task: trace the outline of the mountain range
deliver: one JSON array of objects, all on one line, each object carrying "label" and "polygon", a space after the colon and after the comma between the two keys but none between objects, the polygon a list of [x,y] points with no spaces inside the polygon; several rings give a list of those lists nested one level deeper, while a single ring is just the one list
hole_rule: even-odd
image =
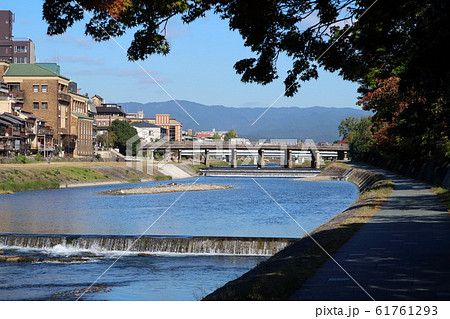
[{"label": "mountain range", "polygon": [[246,137],[252,140],[276,138],[292,138],[304,140],[310,138],[317,142],[333,142],[339,138],[338,127],[341,121],[348,116],[358,117],[367,116],[372,113],[360,109],[350,108],[322,107],[318,106],[305,108],[293,107],[271,107],[253,126],[252,124],[267,108],[229,107],[218,105],[205,105],[189,101],[177,100],[178,104],[174,101],[141,103],[133,102],[120,103],[124,112],[131,113],[144,110],[145,117],[152,117],[156,114],[168,114],[183,124],[183,130],[193,129],[195,131],[209,130],[226,131],[233,129],[237,132],[239,137]]}]

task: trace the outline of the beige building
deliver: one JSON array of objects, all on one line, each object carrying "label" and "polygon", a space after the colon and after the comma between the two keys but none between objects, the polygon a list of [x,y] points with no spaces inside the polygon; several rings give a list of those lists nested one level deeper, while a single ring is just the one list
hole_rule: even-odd
[{"label": "beige building", "polygon": [[[92,128],[92,124],[86,124],[87,110],[88,98],[77,94],[68,92],[69,79],[43,66],[34,64],[9,64],[4,62],[0,62],[0,71],[3,81],[7,83],[11,95],[17,99],[23,102],[22,110],[46,121],[46,123],[54,132],[54,137],[58,146],[68,154],[75,156],[93,156],[93,150],[89,152],[85,146],[81,147],[78,141],[79,137],[83,145],[87,144],[87,140],[91,139],[91,148],[93,147],[92,138],[92,132],[88,132],[89,127]],[[80,132],[79,127],[83,127]],[[80,122],[84,123],[79,125]]]},{"label": "beige building", "polygon": [[85,96],[75,93],[69,93],[72,102],[71,123],[71,133],[77,136],[75,143],[75,147],[73,152],[74,156],[93,156],[94,150],[94,140],[93,125],[94,119],[88,116],[89,106],[89,98]]}]

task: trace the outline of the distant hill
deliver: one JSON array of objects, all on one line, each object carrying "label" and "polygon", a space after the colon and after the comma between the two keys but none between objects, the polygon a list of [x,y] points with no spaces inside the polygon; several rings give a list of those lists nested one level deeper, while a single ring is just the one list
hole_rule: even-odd
[{"label": "distant hill", "polygon": [[226,130],[235,129],[240,137],[247,137],[251,139],[268,138],[291,138],[302,139],[311,138],[317,142],[331,142],[338,139],[338,126],[343,119],[349,116],[360,117],[372,114],[359,109],[350,108],[316,107],[303,108],[295,107],[272,107],[254,126],[250,125],[264,112],[265,108],[226,107],[221,105],[205,105],[189,101],[179,100],[178,102],[199,124],[198,126],[174,101],[143,103],[129,102],[121,103],[124,111],[132,113],[143,109],[146,117],[153,117],[158,113],[169,114],[183,124],[183,130],[191,129],[195,131],[204,130]]}]

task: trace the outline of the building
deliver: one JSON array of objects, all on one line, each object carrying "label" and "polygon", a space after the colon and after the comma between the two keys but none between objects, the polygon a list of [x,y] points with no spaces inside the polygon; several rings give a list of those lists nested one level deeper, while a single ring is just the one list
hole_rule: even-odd
[{"label": "building", "polygon": [[136,129],[139,136],[142,142],[148,142],[146,143],[153,142],[165,138],[167,135],[167,130],[164,128],[151,123],[145,122],[139,122],[138,123],[134,123],[130,124]]},{"label": "building", "polygon": [[94,131],[94,119],[89,116],[89,97],[72,92],[68,93],[71,98],[71,119],[70,123],[71,127],[71,134],[77,136],[74,147],[73,154],[77,156],[93,157],[94,153],[94,146],[95,142]]},{"label": "building", "polygon": [[92,96],[91,99],[91,103],[96,107],[101,107],[105,102],[105,100],[103,98],[96,94],[97,95]]},{"label": "building", "polygon": [[173,142],[174,141],[178,142],[182,141],[182,123],[179,122],[174,119],[170,118],[170,114],[157,114],[156,113],[155,118],[145,118],[141,120],[144,122],[151,123],[163,128],[167,130],[167,136],[168,140]]},{"label": "building", "polygon": [[[93,119],[88,119],[88,97],[74,93],[70,93],[68,90],[70,80],[52,70],[59,69],[53,64],[38,65],[36,64],[9,64],[4,62],[0,62],[0,75],[3,81],[7,83],[11,96],[23,103],[22,107],[22,111],[30,113],[38,118],[43,119],[48,127],[53,130],[55,142],[59,147],[60,150],[72,156],[93,156],[93,140],[92,126]],[[88,151],[86,144],[90,144],[92,150]]]},{"label": "building", "polygon": [[14,15],[11,11],[7,10],[0,10],[0,60],[5,61],[9,63],[36,63],[35,52],[35,47],[33,41],[29,38],[20,39],[13,37],[13,31]]},{"label": "building", "polygon": [[55,150],[54,145],[54,132],[50,127],[46,125],[46,121],[31,114],[31,113],[21,111],[16,114],[17,116],[26,120],[29,124],[29,129],[27,137],[27,144],[29,145],[28,149],[31,153],[35,154],[39,152],[46,156],[47,156],[49,152],[53,152]]},{"label": "building", "polygon": [[144,118],[144,113],[143,111],[139,111],[136,113],[127,113],[126,116],[127,120],[131,122],[140,121],[142,121]]},{"label": "building", "polygon": [[19,154],[17,153],[26,154],[28,149],[27,140],[27,130],[29,129],[29,125],[27,125],[27,121],[16,116],[8,112],[0,114],[0,154],[2,155]]},{"label": "building", "polygon": [[126,120],[126,113],[122,110],[121,106],[116,104],[110,103],[103,103],[100,107],[96,107],[96,113],[95,120],[96,120],[98,133],[101,134],[105,132],[110,127],[112,122],[117,119],[118,120]]}]

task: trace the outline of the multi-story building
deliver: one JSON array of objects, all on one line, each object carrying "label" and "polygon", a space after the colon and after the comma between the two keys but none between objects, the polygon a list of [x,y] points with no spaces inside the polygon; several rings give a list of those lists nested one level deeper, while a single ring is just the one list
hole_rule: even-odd
[{"label": "multi-story building", "polygon": [[143,111],[139,111],[135,113],[127,113],[126,116],[127,120],[131,122],[142,121],[144,118],[144,113]]},{"label": "multi-story building", "polygon": [[[102,103],[100,107],[96,107],[97,114],[95,116],[97,127],[98,133],[101,134],[107,131],[113,121],[117,119],[120,120],[126,120],[126,113],[123,111],[121,106],[116,104],[110,103]],[[97,100],[94,99],[95,95],[92,99],[93,104],[97,103]]]},{"label": "multi-story building", "polygon": [[170,118],[170,114],[155,114],[155,118],[145,118],[140,120],[148,123],[154,124],[167,130],[167,137],[169,141],[175,141],[177,142],[182,141],[182,123],[178,122],[176,119]]},{"label": "multi-story building", "polygon": [[91,97],[91,101],[94,106],[97,107],[101,107],[103,103],[105,103],[104,99],[98,95],[96,93],[95,95]]},{"label": "multi-story building", "polygon": [[39,152],[46,156],[47,156],[49,152],[54,152],[54,135],[53,131],[50,127],[46,125],[46,121],[31,114],[31,113],[23,111],[14,113],[19,117],[25,119],[29,125],[29,128],[27,136],[27,144],[29,145],[28,149],[30,152],[35,154]]},{"label": "multi-story building", "polygon": [[167,131],[166,129],[151,123],[145,122],[137,122],[139,123],[134,123],[130,124],[137,130],[138,135],[140,138],[142,142],[154,142],[161,139],[165,138],[167,135]]},{"label": "multi-story building", "polygon": [[[68,91],[69,79],[51,70],[56,68],[50,65],[43,66],[35,64],[9,64],[4,62],[0,62],[0,76],[8,85],[11,95],[23,102],[22,110],[46,121],[46,123],[54,132],[57,145],[68,154],[75,156],[93,156],[92,125],[92,120],[87,115],[88,109],[87,107],[89,98]],[[91,151],[88,151],[86,144],[90,144]]]},{"label": "multi-story building", "polygon": [[94,136],[93,125],[94,119],[89,116],[89,98],[85,96],[75,93],[69,92],[72,101],[71,110],[71,133],[77,136],[73,153],[76,156],[94,156]]},{"label": "multi-story building", "polygon": [[9,63],[36,63],[35,52],[35,47],[33,41],[29,38],[20,39],[13,37],[13,32],[14,15],[11,11],[7,10],[0,10],[0,60],[5,61]]},{"label": "multi-story building", "polygon": [[30,127],[27,122],[27,121],[8,112],[0,114],[0,154],[4,155],[8,155],[12,153],[18,153],[25,154],[28,149],[27,138],[27,134]]}]

